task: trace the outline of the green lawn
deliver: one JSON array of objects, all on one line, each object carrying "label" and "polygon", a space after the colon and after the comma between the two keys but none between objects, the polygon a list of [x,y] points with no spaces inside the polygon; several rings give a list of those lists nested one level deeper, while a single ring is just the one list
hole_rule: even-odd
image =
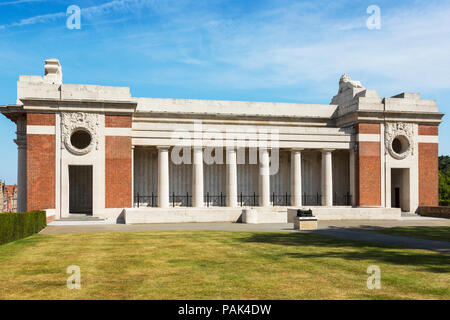
[{"label": "green lawn", "polygon": [[[450,255],[421,250],[395,249],[302,233],[270,233],[203,231],[172,231],[168,232],[136,232],[57,235],[38,235],[0,246],[0,299],[387,299],[450,299]],[[68,290],[66,286],[66,268],[70,265],[77,265],[81,267],[82,290]],[[381,269],[381,290],[368,290],[366,286],[367,277],[366,270],[369,265],[378,265]]]},{"label": "green lawn", "polygon": [[440,241],[445,241],[450,242],[450,227],[444,227],[401,227],[387,228],[383,228],[372,230],[363,230],[365,231],[369,231],[391,235],[400,236],[404,236],[408,237],[424,239]]}]

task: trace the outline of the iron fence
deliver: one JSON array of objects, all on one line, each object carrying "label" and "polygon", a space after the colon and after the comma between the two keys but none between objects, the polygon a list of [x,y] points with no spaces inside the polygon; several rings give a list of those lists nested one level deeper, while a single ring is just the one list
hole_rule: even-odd
[{"label": "iron fence", "polygon": [[188,207],[192,206],[192,195],[189,195],[188,191],[185,195],[176,195],[174,192],[169,198],[169,200],[173,207]]},{"label": "iron fence", "polygon": [[307,195],[305,192],[302,197],[302,205],[305,206],[321,206],[322,204],[322,195],[318,193],[314,195]]},{"label": "iron fence", "polygon": [[290,195],[287,193],[286,193],[282,195],[277,195],[274,193],[272,193],[271,200],[273,206],[289,206],[290,204]]},{"label": "iron fence", "polygon": [[[140,195],[138,192],[135,197],[135,206],[140,207],[158,207],[158,196],[153,193],[150,195]],[[188,207],[192,206],[192,196],[188,192],[184,195],[177,195],[173,193],[169,197],[170,204],[174,207]],[[214,206],[222,207],[226,206],[226,200],[227,196],[222,193],[219,195],[211,195],[208,191],[204,197],[204,202],[207,207]],[[258,206],[259,202],[259,195],[255,193],[251,195],[245,195],[241,192],[238,196],[238,203],[241,207],[246,206]],[[305,194],[302,195],[302,206],[322,206],[322,195],[318,193],[314,195]],[[272,193],[271,200],[273,206],[291,206],[291,195],[287,193],[279,195]],[[342,195],[335,194],[333,196],[333,206],[350,206],[352,201],[352,197],[349,193]]]},{"label": "iron fence", "polygon": [[259,201],[259,195],[258,195],[255,193],[252,194],[254,195],[243,195],[241,192],[240,195],[238,197],[238,203],[239,203],[241,207],[246,206],[257,206]]},{"label": "iron fence", "polygon": [[352,201],[352,196],[348,193],[344,195],[338,195],[335,193],[333,197],[333,205],[336,206],[350,206]]},{"label": "iron fence", "polygon": [[207,191],[205,198],[204,196],[204,201],[207,207],[213,206],[217,206],[222,207],[226,206],[226,196],[221,193],[219,194],[221,195],[210,195],[209,191],[208,193]]},{"label": "iron fence", "polygon": [[150,196],[140,195],[138,192],[135,197],[135,206],[139,207],[138,208],[142,206],[147,207],[156,207],[158,206],[157,201],[158,196],[153,193]]},{"label": "iron fence", "polygon": [[[158,196],[153,193],[150,195],[140,195],[138,192],[135,197],[135,206],[139,208],[140,207],[158,207]],[[169,201],[172,207],[188,207],[192,205],[192,196],[188,192],[184,195],[177,195],[173,192],[169,197]]]}]

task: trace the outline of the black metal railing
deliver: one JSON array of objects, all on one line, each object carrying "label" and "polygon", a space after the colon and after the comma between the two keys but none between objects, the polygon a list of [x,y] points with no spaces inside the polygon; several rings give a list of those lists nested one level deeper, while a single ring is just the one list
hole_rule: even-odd
[{"label": "black metal railing", "polygon": [[[150,195],[140,195],[138,192],[135,196],[135,206],[139,208],[142,207],[158,207],[158,196],[153,193]],[[192,196],[188,192],[184,195],[177,195],[173,192],[169,197],[169,202],[172,207],[188,207],[192,205]]]},{"label": "black metal railing", "polygon": [[[150,195],[140,195],[138,192],[135,196],[135,206],[140,207],[158,207],[158,196],[153,193]],[[169,197],[170,205],[173,207],[188,207],[192,206],[192,196],[188,193],[181,195],[177,195],[173,192]],[[204,197],[204,202],[207,207],[226,207],[226,200],[227,196],[222,193],[219,195],[211,195],[208,191]],[[252,195],[245,195],[241,192],[238,196],[238,203],[241,207],[248,206],[259,206],[259,195],[254,192]],[[287,193],[279,195],[272,193],[271,198],[271,202],[273,206],[291,206],[291,195]],[[309,195],[305,193],[302,196],[302,206],[322,206],[322,195],[318,193],[314,195]],[[352,197],[349,193],[341,195],[334,193],[333,196],[333,206],[350,206],[352,201]]]},{"label": "black metal railing", "polygon": [[257,206],[259,201],[259,195],[258,195],[255,193],[252,194],[254,195],[243,195],[241,192],[240,195],[238,197],[238,202],[241,207],[246,206]]},{"label": "black metal railing", "polygon": [[220,195],[210,195],[210,194],[208,191],[204,197],[204,201],[207,207],[213,206],[217,206],[222,207],[226,206],[226,195],[223,195],[223,193],[220,193]]},{"label": "black metal railing", "polygon": [[151,195],[147,196],[140,195],[138,192],[135,197],[135,206],[139,207],[138,208],[142,206],[145,207],[157,207],[158,205],[157,201],[158,197],[158,196],[153,193]]},{"label": "black metal railing", "polygon": [[302,197],[302,205],[305,206],[321,206],[322,204],[322,195],[318,193],[314,195],[307,195],[305,192]]},{"label": "black metal railing", "polygon": [[337,195],[336,192],[333,196],[333,205],[336,206],[350,206],[352,201],[352,196],[348,193],[344,195]]},{"label": "black metal railing", "polygon": [[188,191],[185,195],[176,195],[174,192],[169,198],[169,200],[173,207],[188,207],[192,206],[192,195],[189,195]]},{"label": "black metal railing", "polygon": [[271,201],[273,206],[289,206],[290,204],[290,195],[287,193],[286,193],[282,195],[277,195],[274,193],[272,193],[271,197]]}]

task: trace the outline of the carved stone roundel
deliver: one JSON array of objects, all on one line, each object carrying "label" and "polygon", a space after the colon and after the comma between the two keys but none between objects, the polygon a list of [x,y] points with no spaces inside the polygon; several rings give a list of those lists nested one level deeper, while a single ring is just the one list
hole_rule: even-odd
[{"label": "carved stone roundel", "polygon": [[[93,150],[93,149],[98,150],[98,137],[97,132],[99,124],[99,117],[97,114],[85,113],[78,112],[78,113],[61,113],[62,139],[64,144],[67,150],[73,154],[78,155],[83,155],[87,154]],[[88,146],[83,149],[79,149],[74,146],[71,141],[71,138],[74,133],[81,130],[90,134],[91,140]]]},{"label": "carved stone roundel", "polygon": [[400,160],[404,159],[410,155],[414,154],[413,126],[409,123],[387,123],[386,126],[385,137],[385,141],[386,151],[395,159]]}]

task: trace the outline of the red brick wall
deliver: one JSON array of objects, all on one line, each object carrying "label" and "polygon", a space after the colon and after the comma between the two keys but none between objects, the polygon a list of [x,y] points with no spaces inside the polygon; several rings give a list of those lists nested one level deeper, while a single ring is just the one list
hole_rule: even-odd
[{"label": "red brick wall", "polygon": [[381,171],[380,148],[380,142],[359,142],[358,145],[357,172],[357,206],[381,206]]},{"label": "red brick wall", "polygon": [[106,151],[105,175],[106,179],[105,184],[106,198],[105,200],[106,208],[129,208],[132,204],[131,196],[132,190],[132,148],[131,137],[105,136],[106,148],[105,153]]},{"label": "red brick wall", "polygon": [[[355,185],[356,193],[356,202],[357,206],[381,206],[381,167],[380,142],[358,142],[358,150],[356,162],[356,181]],[[361,123],[356,125],[356,132],[363,134],[380,134],[380,124],[367,124]]]},{"label": "red brick wall", "polygon": [[132,117],[130,116],[124,116],[110,115],[106,115],[105,118],[105,126],[107,127],[126,128],[131,128],[132,126]]},{"label": "red brick wall", "polygon": [[423,125],[419,125],[419,135],[428,135],[437,136],[438,134],[438,126],[431,126]]},{"label": "red brick wall", "polygon": [[[419,143],[419,151],[418,155],[419,159],[419,206],[439,206],[438,181],[438,143]],[[438,126],[431,126],[419,125],[419,135],[429,135],[438,136]]]},{"label": "red brick wall", "polygon": [[378,124],[359,123],[356,127],[356,133],[365,134],[380,134],[380,125]]},{"label": "red brick wall", "polygon": [[54,209],[55,207],[55,135],[27,135],[27,211],[33,210]]},{"label": "red brick wall", "polygon": [[55,126],[55,114],[50,114],[32,113],[28,113],[27,116],[27,125],[51,126]]}]

